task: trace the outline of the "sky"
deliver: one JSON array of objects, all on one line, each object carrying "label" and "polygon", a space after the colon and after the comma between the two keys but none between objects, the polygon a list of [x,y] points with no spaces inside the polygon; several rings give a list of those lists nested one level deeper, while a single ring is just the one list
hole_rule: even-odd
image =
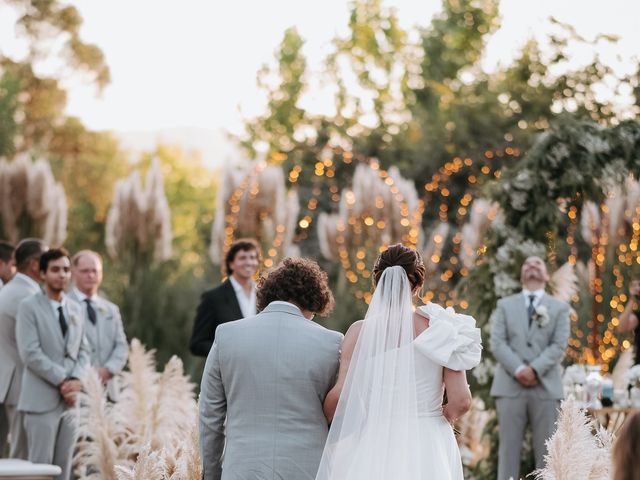
[{"label": "sky", "polygon": [[[112,76],[112,82],[100,95],[80,77],[65,80],[69,93],[68,113],[80,117],[87,126],[95,130],[146,131],[178,127],[192,127],[239,131],[243,118],[259,114],[264,106],[264,99],[256,88],[256,73],[262,64],[271,61],[286,28],[294,25],[306,41],[304,49],[311,71],[317,73],[335,35],[345,32],[348,16],[348,2],[344,0],[305,1],[301,0],[178,0],[77,0],[71,2],[78,8],[84,20],[82,35],[86,41],[94,42],[104,51]],[[632,0],[501,0],[502,26],[489,43],[483,66],[489,71],[501,63],[507,63],[531,36],[544,36],[550,15],[574,25],[580,34],[590,39],[599,33],[615,34],[622,38],[616,50],[607,54],[621,56],[620,68],[630,68],[629,58],[640,57],[640,1]],[[402,26],[427,25],[432,16],[440,9],[441,0],[385,0],[382,4],[396,7]],[[4,53],[19,55],[20,47],[14,36],[12,11],[0,3],[0,47]],[[310,94],[304,101],[312,110],[324,111],[328,99]],[[588,52],[575,52],[579,56]]]}]

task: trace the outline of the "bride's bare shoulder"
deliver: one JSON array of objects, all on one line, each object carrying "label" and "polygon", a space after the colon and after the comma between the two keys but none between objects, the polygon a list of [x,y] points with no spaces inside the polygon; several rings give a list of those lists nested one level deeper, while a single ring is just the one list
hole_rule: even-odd
[{"label": "bride's bare shoulder", "polygon": [[351,324],[351,325],[348,329],[345,335],[345,341],[347,337],[357,337],[359,334],[363,324],[364,320],[358,320]]}]

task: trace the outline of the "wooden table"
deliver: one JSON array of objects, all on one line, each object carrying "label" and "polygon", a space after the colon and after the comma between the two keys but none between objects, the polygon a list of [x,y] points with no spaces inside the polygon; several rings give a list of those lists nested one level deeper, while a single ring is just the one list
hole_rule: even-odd
[{"label": "wooden table", "polygon": [[588,413],[593,416],[597,423],[602,426],[610,432],[616,434],[624,423],[628,415],[636,412],[640,412],[640,408],[636,407],[604,407],[597,409],[587,409]]}]

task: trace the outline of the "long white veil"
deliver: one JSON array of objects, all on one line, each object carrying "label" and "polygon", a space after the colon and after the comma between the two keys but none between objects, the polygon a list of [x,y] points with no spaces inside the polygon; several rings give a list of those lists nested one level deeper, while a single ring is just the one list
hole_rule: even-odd
[{"label": "long white veil", "polygon": [[322,458],[316,480],[387,480],[393,478],[423,478],[424,473],[420,471],[420,445],[413,341],[414,332],[411,285],[403,268],[399,266],[384,269],[373,296],[358,338]]}]

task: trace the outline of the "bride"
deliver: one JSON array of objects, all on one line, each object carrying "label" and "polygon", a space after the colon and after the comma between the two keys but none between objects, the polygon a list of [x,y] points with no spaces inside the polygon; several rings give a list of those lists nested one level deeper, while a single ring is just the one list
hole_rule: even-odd
[{"label": "bride", "polygon": [[[331,425],[316,480],[463,480],[463,473],[460,455],[451,424],[469,409],[471,397],[464,372],[480,363],[481,339],[474,319],[430,303],[413,311],[412,299],[422,286],[426,269],[421,257],[415,250],[397,244],[390,247],[378,257],[373,272],[375,290],[365,319],[352,324],[344,338],[337,382],[324,401],[324,411]],[[446,391],[447,400],[443,407],[443,395]]]}]

